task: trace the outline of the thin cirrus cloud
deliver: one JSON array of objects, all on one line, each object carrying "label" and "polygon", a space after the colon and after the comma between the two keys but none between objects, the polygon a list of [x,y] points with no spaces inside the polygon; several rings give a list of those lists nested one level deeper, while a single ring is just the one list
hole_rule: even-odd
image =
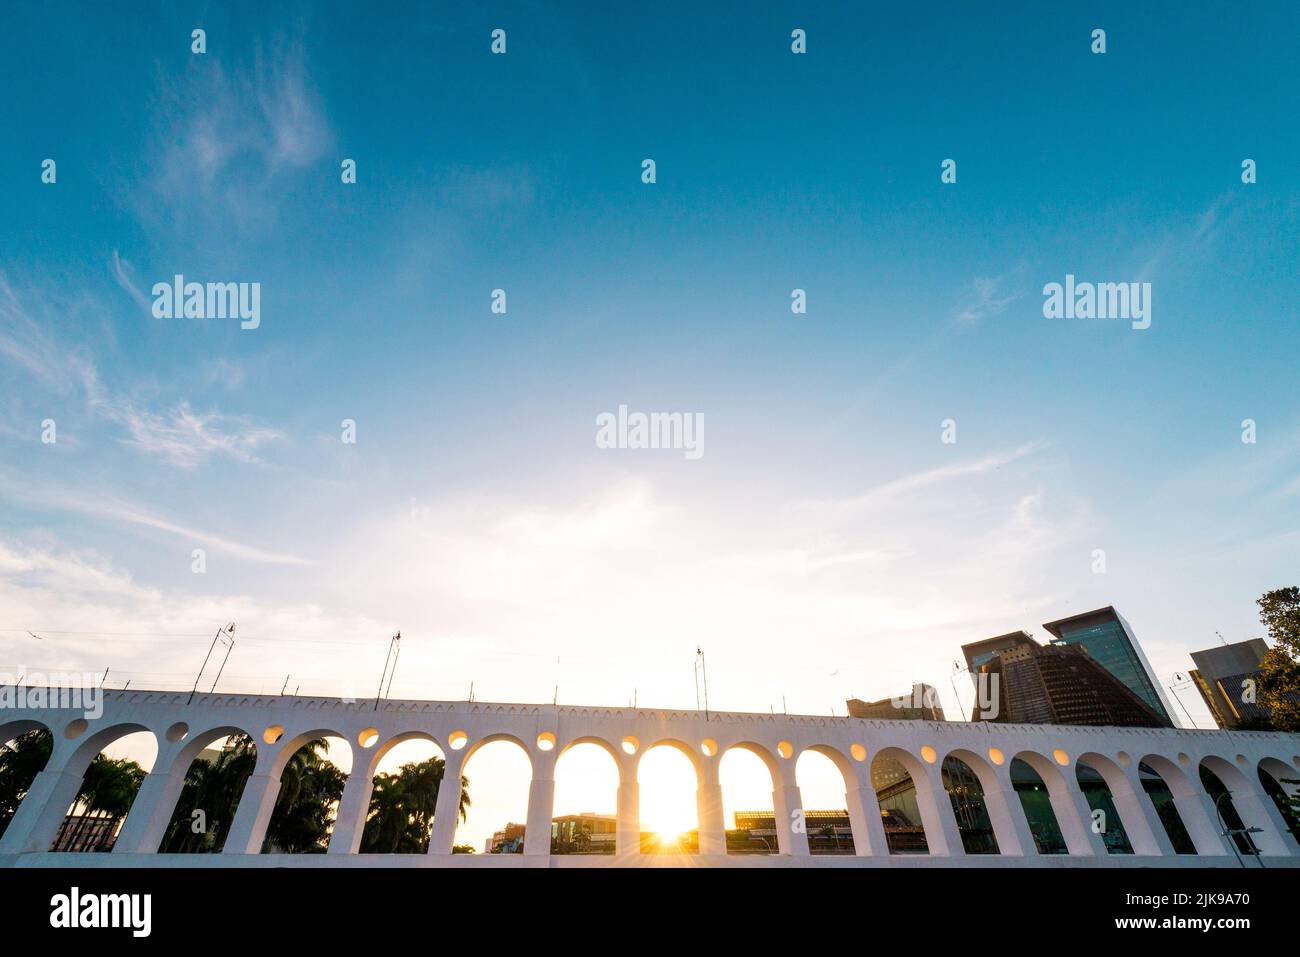
[{"label": "thin cirrus cloud", "polygon": [[131,433],[127,443],[147,453],[159,456],[178,468],[192,470],[214,455],[222,455],[249,464],[263,464],[255,453],[259,446],[285,437],[279,430],[240,423],[233,429],[222,429],[221,424],[226,421],[235,421],[218,413],[195,413],[187,402],[183,401],[165,415],[140,410],[128,404],[113,409],[110,415]]},{"label": "thin cirrus cloud", "polygon": [[[184,399],[163,413],[143,408],[131,398],[111,392],[101,381],[95,363],[83,350],[64,348],[25,308],[4,275],[0,273],[0,360],[6,359],[29,376],[48,392],[63,397],[80,394],[87,408],[101,418],[126,430],[125,444],[186,470],[193,470],[214,456],[222,456],[248,464],[264,464],[257,453],[259,449],[286,436],[280,430],[253,424],[244,419],[214,411],[197,412]],[[129,282],[129,266],[114,253],[114,271]]]},{"label": "thin cirrus cloud", "polygon": [[133,270],[129,262],[122,258],[116,248],[112,254],[113,275],[119,286],[130,295],[133,300],[145,311],[152,313],[150,301],[137,286],[132,278]]},{"label": "thin cirrus cloud", "polygon": [[226,71],[218,60],[195,64],[180,81],[165,82],[158,95],[154,141],[148,155],[156,157],[145,179],[137,183],[129,201],[139,218],[149,224],[174,222],[174,207],[183,204],[189,217],[198,212],[223,217],[247,228],[272,224],[281,190],[277,179],[284,173],[308,167],[323,156],[334,140],[321,98],[313,86],[301,43],[295,42],[275,55],[256,53],[252,64]]},{"label": "thin cirrus cloud", "polygon": [[883,507],[913,492],[954,479],[988,474],[1045,448],[1044,442],[1029,442],[1008,451],[996,453],[977,459],[935,467],[888,481],[851,497],[834,499],[808,500],[800,503],[800,507],[806,509],[833,509],[839,511],[860,511]]},{"label": "thin cirrus cloud", "polygon": [[963,323],[976,323],[1006,311],[1010,304],[1024,297],[1024,291],[1018,286],[1026,271],[1026,267],[1023,263],[1000,275],[989,277],[978,277],[970,284],[965,301],[958,311],[957,320]]},{"label": "thin cirrus cloud", "polygon": [[293,555],[266,550],[177,522],[106,494],[96,494],[93,498],[47,483],[36,486],[29,483],[21,483],[8,476],[0,475],[0,493],[37,508],[74,513],[86,517],[163,532],[248,561],[277,565],[309,565],[311,561]]}]

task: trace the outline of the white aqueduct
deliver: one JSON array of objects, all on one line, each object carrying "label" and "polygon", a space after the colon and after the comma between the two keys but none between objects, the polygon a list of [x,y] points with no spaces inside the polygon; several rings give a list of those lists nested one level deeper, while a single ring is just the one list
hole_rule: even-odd
[{"label": "white aqueduct", "polygon": [[[0,718],[0,742],[43,727],[53,735],[54,750],[0,840],[0,866],[54,865],[129,866],[349,866],[606,866],[660,864],[768,866],[1242,866],[1298,866],[1300,847],[1259,777],[1262,770],[1278,781],[1300,778],[1300,735],[1278,733],[879,720],[832,717],[618,708],[391,700],[380,702],[290,696],[206,695],[143,691],[104,691],[103,715],[89,722],[80,710],[57,708],[7,709]],[[823,753],[842,771],[855,854],[814,857],[799,827],[778,826],[778,854],[727,856],[718,770],[721,757],[732,747],[752,751],[770,768],[776,822],[796,821],[802,806],[793,768],[801,752]],[[432,739],[447,761],[427,855],[358,855],[376,767],[392,745],[414,738]],[[497,740],[512,740],[528,754],[532,769],[523,855],[452,855],[462,768],[479,747]],[[352,744],[353,760],[326,855],[259,854],[286,763],[305,742],[329,734]],[[49,849],[93,758],[117,737],[151,731],[158,743],[158,754],[110,854],[51,853]],[[221,854],[156,854],[194,758],[214,743],[243,732],[257,745],[256,759]],[[619,774],[615,855],[552,855],[550,843],[556,760],[567,748],[580,743],[598,744],[614,758]],[[689,757],[697,776],[698,856],[641,854],[637,767],[646,750],[667,743]],[[877,756],[894,758],[911,776],[928,849],[925,855],[890,855],[869,768]],[[964,761],[979,779],[999,851],[996,856],[966,854],[941,774],[942,761],[951,755]],[[1046,787],[1068,854],[1039,854],[1008,771],[1016,757],[1032,766]],[[1134,853],[1109,855],[1075,772],[1080,761],[1104,777]],[[1198,774],[1203,764],[1226,786],[1243,825],[1253,828],[1260,859],[1237,857]],[[1177,854],[1139,778],[1140,764],[1156,769],[1167,785],[1196,854]]]}]

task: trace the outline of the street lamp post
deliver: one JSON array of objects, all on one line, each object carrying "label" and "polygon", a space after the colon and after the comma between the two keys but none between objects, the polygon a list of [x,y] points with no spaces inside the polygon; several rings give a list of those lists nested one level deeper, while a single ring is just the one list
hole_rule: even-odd
[{"label": "street lamp post", "polygon": [[[1240,865],[1244,869],[1245,865],[1237,846],[1236,835],[1262,833],[1262,829],[1257,827],[1229,828],[1220,806],[1222,799],[1230,797],[1231,791],[1225,790],[1214,800],[1214,806],[1222,828],[1222,833],[1227,839]],[[1258,849],[1256,847],[1253,853],[1262,868],[1265,866]],[[1249,844],[1254,847],[1253,841],[1248,840]]]}]

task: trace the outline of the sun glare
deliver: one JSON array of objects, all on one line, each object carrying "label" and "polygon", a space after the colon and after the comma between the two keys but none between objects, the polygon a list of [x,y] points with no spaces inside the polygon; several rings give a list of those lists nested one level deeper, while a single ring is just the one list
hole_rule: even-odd
[{"label": "sun glare", "polygon": [[676,843],[683,833],[694,830],[697,825],[696,792],[697,788],[695,771],[689,759],[678,750],[669,746],[660,746],[647,751],[641,760],[638,770],[641,830],[655,833],[661,843]]}]

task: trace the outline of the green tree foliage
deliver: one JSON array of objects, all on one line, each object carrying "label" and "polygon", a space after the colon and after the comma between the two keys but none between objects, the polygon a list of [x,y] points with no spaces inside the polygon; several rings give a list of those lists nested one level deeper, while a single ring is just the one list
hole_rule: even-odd
[{"label": "green tree foliage", "polygon": [[282,773],[278,798],[268,826],[263,852],[275,851],[285,853],[323,853],[327,848],[334,810],[342,796],[346,777],[326,756],[329,745],[323,737],[307,743],[291,757]]},{"label": "green tree foliage", "polygon": [[[230,739],[214,759],[197,757],[188,769],[182,792],[159,849],[163,853],[208,853],[222,850],[241,797],[244,786],[256,763],[256,749],[248,735],[239,735]],[[203,812],[196,819],[195,811]]]},{"label": "green tree foliage", "polygon": [[[360,847],[361,853],[426,853],[439,791],[446,764],[441,757],[434,757],[422,762],[404,764],[393,774],[376,775]],[[458,812],[463,821],[471,804],[467,778],[463,776]]]},{"label": "green tree foliage", "polygon": [[[112,759],[101,753],[88,766],[74,804],[75,817],[65,824],[57,839],[59,846],[75,846],[98,822],[109,822],[100,833],[113,836],[131,807],[147,773],[136,762],[124,759]],[[52,751],[53,739],[49,732],[43,729],[27,732],[0,748],[0,835],[5,830],[37,775],[45,766]],[[111,847],[110,840],[98,849],[105,850]]]},{"label": "green tree foliage", "polygon": [[1266,592],[1257,602],[1261,610],[1261,620],[1274,644],[1265,655],[1259,676],[1258,701],[1270,714],[1272,725],[1276,730],[1294,732],[1300,731],[1300,587],[1293,586]]},{"label": "green tree foliage", "polygon": [[0,743],[0,836],[4,832],[36,776],[45,766],[53,749],[53,737],[47,730],[39,729],[24,733],[9,743]]}]

